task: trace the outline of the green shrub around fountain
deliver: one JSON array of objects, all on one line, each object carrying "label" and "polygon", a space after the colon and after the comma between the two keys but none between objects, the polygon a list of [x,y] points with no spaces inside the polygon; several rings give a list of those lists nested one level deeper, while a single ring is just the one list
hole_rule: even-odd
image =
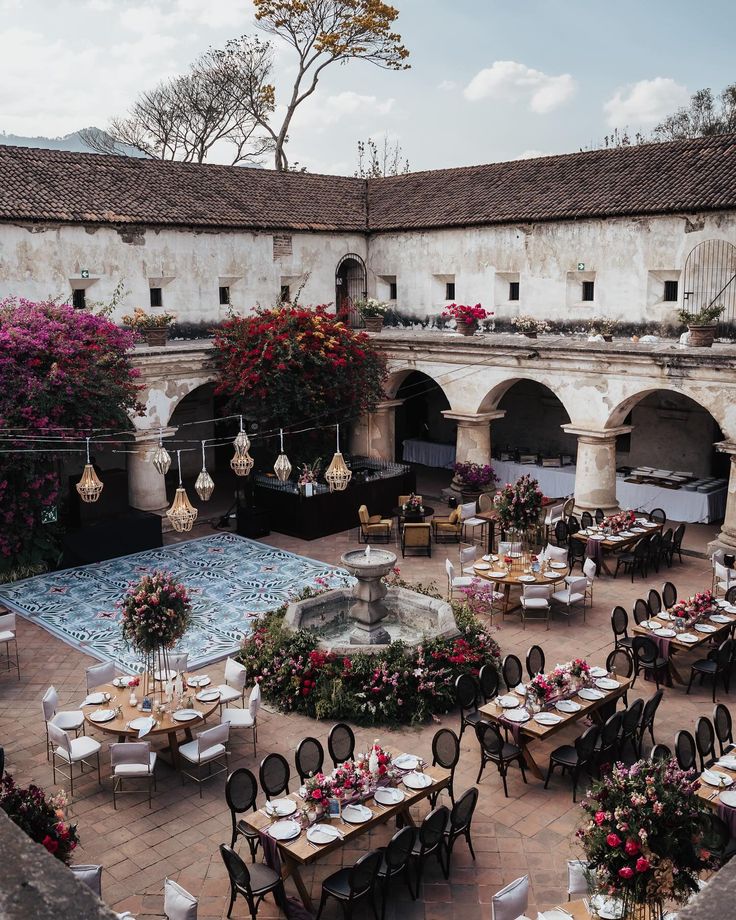
[{"label": "green shrub around fountain", "polygon": [[[412,649],[400,642],[392,642],[374,653],[357,652],[348,657],[334,654],[319,647],[319,635],[310,629],[291,630],[283,624],[287,604],[266,614],[243,643],[240,658],[247,668],[249,677],[260,681],[263,696],[282,711],[297,712],[320,719],[345,719],[354,723],[385,724],[408,724],[425,722],[433,715],[447,712],[455,708],[454,683],[460,673],[476,674],[484,663],[500,668],[500,648],[473,612],[472,598],[452,605],[460,635],[453,638],[429,638]],[[413,591],[437,598],[442,597],[432,585],[404,585]],[[323,592],[308,588],[302,597],[311,597]],[[394,578],[391,585],[404,586],[403,582]]]}]

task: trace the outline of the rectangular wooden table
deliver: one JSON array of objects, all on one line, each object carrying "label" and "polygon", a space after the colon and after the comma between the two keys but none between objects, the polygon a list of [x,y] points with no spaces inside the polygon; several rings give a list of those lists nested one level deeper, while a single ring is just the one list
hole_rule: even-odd
[{"label": "rectangular wooden table", "polygon": [[[333,818],[326,822],[340,830],[343,836],[328,844],[319,846],[308,841],[304,829],[299,837],[291,841],[275,841],[281,861],[281,878],[292,877],[304,906],[313,912],[313,905],[308,891],[300,872],[300,867],[314,863],[328,853],[366,834],[378,824],[383,823],[400,814],[407,823],[415,825],[410,810],[411,806],[448,787],[451,772],[436,766],[424,766],[424,772],[433,779],[433,784],[422,790],[412,790],[400,784],[405,796],[403,801],[393,806],[383,806],[370,799],[363,803],[373,814],[373,818],[362,824],[349,824]],[[272,821],[262,810],[246,815],[243,819],[247,825],[258,831],[265,832]],[[299,809],[305,804],[299,793],[292,793],[288,797],[296,802]]]},{"label": "rectangular wooden table", "polygon": [[[659,637],[669,639],[669,649],[667,657],[669,673],[674,681],[680,684],[688,683],[675,664],[676,655],[686,650],[698,649],[715,638],[718,645],[726,639],[731,628],[736,620],[736,616],[719,609],[717,612],[729,617],[729,622],[722,624],[710,623],[707,618],[703,621],[715,627],[715,632],[702,633],[692,627],[685,631],[698,636],[698,642],[682,642],[678,636],[672,637]],[[644,635],[656,640],[658,632],[636,624],[631,631],[636,635]],[[659,616],[652,619],[665,628],[673,628],[672,620],[663,620]]]},{"label": "rectangular wooden table", "polygon": [[[552,726],[544,726],[534,721],[533,716],[529,721],[519,724],[519,742],[526,764],[532,773],[540,779],[544,779],[544,774],[536,762],[529,747],[532,742],[546,740],[569,726],[593,714],[600,708],[617,700],[626,693],[634,679],[616,677],[619,686],[617,690],[600,691],[606,693],[602,699],[593,701],[586,700],[576,696],[574,700],[582,706],[577,712],[568,714],[555,711],[556,714],[561,716],[561,721]],[[506,710],[492,702],[478,708],[483,717],[504,727],[508,727],[508,723],[502,720]],[[521,700],[521,695],[517,694]]]},{"label": "rectangular wooden table", "polygon": [[[637,528],[643,532],[635,533],[631,536],[618,539],[608,539],[600,540],[601,557],[600,562],[602,571],[609,575],[613,575],[605,560],[606,554],[614,554],[629,551],[642,539],[662,531],[664,525],[657,524],[653,526]],[[591,534],[578,532],[572,535],[572,539],[586,544],[591,538]]]},{"label": "rectangular wooden table", "polygon": [[[701,784],[699,789],[697,790],[696,795],[704,800],[714,811],[718,811],[722,804],[719,800],[720,794],[723,790],[707,784],[701,779]],[[736,790],[736,771],[720,765],[714,764],[711,769],[725,774],[730,777],[734,782],[728,789]],[[730,756],[736,756],[736,750],[729,752]]]}]

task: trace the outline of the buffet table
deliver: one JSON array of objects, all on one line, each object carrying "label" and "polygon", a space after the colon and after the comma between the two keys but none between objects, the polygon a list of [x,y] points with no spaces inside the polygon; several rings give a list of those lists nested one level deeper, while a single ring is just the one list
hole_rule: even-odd
[{"label": "buffet table", "polygon": [[[676,489],[668,489],[649,484],[629,483],[617,478],[616,490],[617,500],[622,508],[650,511],[656,508],[663,508],[669,521],[703,523],[720,520],[724,517],[727,493],[727,487],[709,494]],[[541,489],[546,495],[563,496],[575,494],[575,467],[544,467],[507,461],[493,460],[492,465],[502,483],[515,481],[521,476],[527,474],[538,480]]]},{"label": "buffet table", "polygon": [[455,445],[412,439],[405,439],[403,443],[403,451],[402,458],[403,462],[416,463],[431,467],[452,469],[456,458],[456,450]]}]

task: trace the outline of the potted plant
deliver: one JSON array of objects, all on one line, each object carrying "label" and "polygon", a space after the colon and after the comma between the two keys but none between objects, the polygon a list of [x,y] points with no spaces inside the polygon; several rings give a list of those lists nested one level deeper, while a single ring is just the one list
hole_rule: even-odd
[{"label": "potted plant", "polygon": [[724,306],[720,304],[710,304],[693,313],[682,308],[679,312],[679,318],[682,324],[686,325],[689,333],[689,345],[696,347],[711,347],[715,338],[716,321],[724,311]]},{"label": "potted plant", "polygon": [[551,331],[547,321],[539,320],[529,315],[519,315],[511,320],[512,324],[516,329],[516,331],[530,338],[537,338],[538,333],[545,333]]},{"label": "potted plant", "polygon": [[313,497],[315,490],[315,485],[317,482],[320,470],[321,460],[319,458],[312,464],[303,463],[299,474],[298,481],[299,492],[306,497]]},{"label": "potted plant", "polygon": [[618,325],[617,321],[613,319],[601,316],[596,316],[590,321],[589,332],[590,335],[602,335],[604,341],[609,342],[613,341],[613,335]]},{"label": "potted plant", "polygon": [[367,298],[367,299],[356,302],[356,306],[364,322],[366,329],[370,332],[379,333],[383,327],[384,317],[388,309],[388,305],[374,298]]},{"label": "potted plant", "polygon": [[471,336],[475,334],[479,327],[479,322],[494,314],[485,310],[480,303],[473,305],[468,305],[452,303],[442,313],[442,318],[454,318],[456,322],[456,331],[462,335]]},{"label": "potted plant", "polygon": [[456,491],[460,492],[464,501],[476,500],[482,492],[493,491],[498,478],[491,465],[468,462],[454,463],[454,479],[451,487]]},{"label": "potted plant", "polygon": [[175,314],[167,313],[148,314],[141,307],[135,307],[133,315],[123,315],[123,323],[141,334],[149,346],[159,346],[166,345],[168,328],[175,318]]}]

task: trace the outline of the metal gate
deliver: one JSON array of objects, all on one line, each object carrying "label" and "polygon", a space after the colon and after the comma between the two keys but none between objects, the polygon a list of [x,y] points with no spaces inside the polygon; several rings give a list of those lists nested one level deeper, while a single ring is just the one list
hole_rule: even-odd
[{"label": "metal gate", "polygon": [[340,259],[336,269],[335,280],[336,293],[335,298],[336,314],[343,317],[353,328],[364,324],[354,303],[367,297],[367,274],[365,264],[361,256],[355,253],[348,253]]},{"label": "metal gate", "polygon": [[717,334],[722,335],[733,329],[736,319],[736,246],[726,240],[715,239],[705,241],[696,246],[689,254],[686,261],[683,276],[683,308],[693,314],[706,307],[720,303],[725,308],[719,319]]}]

